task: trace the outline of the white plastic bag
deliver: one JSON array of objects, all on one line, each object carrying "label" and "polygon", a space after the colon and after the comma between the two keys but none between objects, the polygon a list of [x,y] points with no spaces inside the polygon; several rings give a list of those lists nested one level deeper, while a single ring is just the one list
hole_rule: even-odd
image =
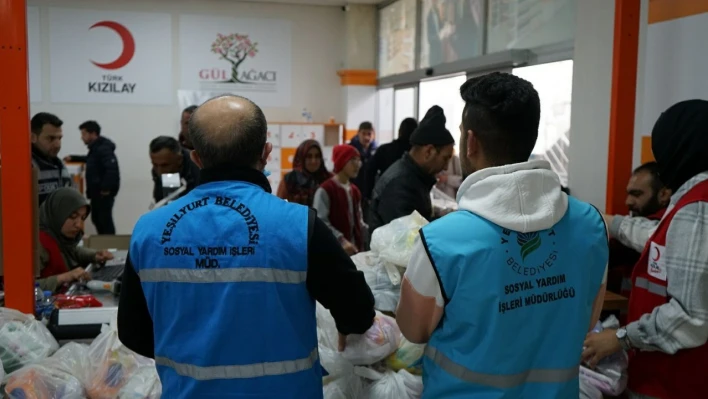
[{"label": "white plastic bag", "polygon": [[340,377],[328,383],[323,387],[324,399],[364,399],[368,398],[367,392],[369,383],[363,378],[354,374],[353,371],[348,375]]},{"label": "white plastic bag", "polygon": [[[331,355],[332,359],[323,359],[323,367],[330,374],[347,368],[346,363],[341,363],[342,359],[354,365],[370,365],[385,359],[398,348],[402,336],[394,319],[377,312],[372,327],[365,333],[360,335],[352,334],[347,337],[346,348],[343,352],[338,352],[338,332],[334,321],[330,313],[318,303],[316,312],[318,328],[318,337],[320,352],[327,352],[324,348],[334,352],[329,352],[326,356]],[[331,371],[328,366],[337,369]]]},{"label": "white plastic bag", "polygon": [[601,391],[593,385],[581,377],[579,381],[580,387],[580,392],[579,399],[603,399],[603,395]]},{"label": "white plastic bag", "polygon": [[[91,366],[88,380],[84,382],[89,399],[112,399],[121,397],[123,390],[131,381],[136,373],[141,373],[143,368],[154,368],[154,361],[139,355],[124,346],[120,343],[116,328],[104,325],[101,333],[93,342],[89,348],[88,357]],[[148,397],[154,385],[153,381],[145,380],[145,389],[146,393],[144,397]]]},{"label": "white plastic bag", "polygon": [[370,368],[356,367],[355,374],[374,381],[368,388],[368,399],[389,399],[393,398],[400,399],[418,399],[422,396],[423,386],[422,377],[413,375],[404,370],[396,372],[390,370],[380,373]]},{"label": "white plastic bag", "polygon": [[422,359],[426,345],[424,344],[416,344],[412,343],[403,337],[397,350],[386,359],[386,366],[394,371],[398,371],[404,369],[410,373],[416,375],[422,375]]},{"label": "white plastic bag", "polygon": [[90,365],[88,353],[90,349],[88,345],[71,342],[61,347],[57,352],[48,359],[47,362],[58,369],[77,378],[81,381],[85,381],[88,379],[90,371]]},{"label": "white plastic bag", "polygon": [[161,384],[154,364],[139,367],[132,375],[126,384],[121,389],[118,396],[119,399],[159,399],[162,393]]},{"label": "white plastic bag", "polygon": [[370,266],[365,266],[361,269],[364,275],[365,279],[371,290],[375,300],[375,309],[385,312],[395,312],[400,298],[400,293],[401,275],[396,266],[382,260],[377,256],[373,255],[368,258],[374,263]]},{"label": "white plastic bag", "polygon": [[0,311],[0,356],[5,372],[9,374],[29,364],[35,363],[49,356],[60,347],[47,328],[32,315],[22,313],[16,310],[2,307]]},{"label": "white plastic bag", "polygon": [[428,221],[415,210],[411,215],[405,216],[394,220],[390,223],[376,229],[373,233],[371,241],[371,249],[379,255],[384,260],[402,267],[406,267],[411,256],[413,245],[418,235],[420,228],[428,224]]},{"label": "white plastic bag", "polygon": [[5,391],[11,399],[85,399],[85,394],[84,389],[80,380],[76,377],[63,371],[56,366],[57,360],[49,358],[44,360],[39,363],[29,365],[9,375]]},{"label": "white plastic bag", "polygon": [[[622,393],[626,388],[628,376],[626,372],[628,365],[628,356],[625,351],[621,351],[601,360],[596,366],[594,371],[584,366],[580,366],[580,377],[581,381],[594,387],[604,394],[616,396]],[[598,333],[608,328],[619,328],[619,322],[614,316],[610,316],[602,323],[598,322],[591,333]]]}]

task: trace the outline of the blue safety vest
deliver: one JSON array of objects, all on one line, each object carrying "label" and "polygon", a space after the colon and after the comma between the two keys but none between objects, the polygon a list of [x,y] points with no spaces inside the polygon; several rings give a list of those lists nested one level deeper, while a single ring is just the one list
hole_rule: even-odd
[{"label": "blue safety vest", "polygon": [[306,287],[308,224],[308,207],[282,201],[254,184],[237,181],[220,181],[200,185],[185,196],[142,217],[134,228],[129,256],[140,279],[154,327],[155,359],[165,398],[322,398],[321,368],[318,360],[315,304]]},{"label": "blue safety vest", "polygon": [[589,328],[593,304],[601,284],[608,259],[608,243],[605,225],[599,212],[590,205],[570,198],[567,212],[559,222],[548,230],[523,234],[505,229],[467,211],[457,211],[421,229],[421,237],[436,271],[445,301],[444,315],[429,341],[423,362],[424,399],[477,398],[491,399],[522,398],[564,399],[579,397],[578,371],[583,342]]}]

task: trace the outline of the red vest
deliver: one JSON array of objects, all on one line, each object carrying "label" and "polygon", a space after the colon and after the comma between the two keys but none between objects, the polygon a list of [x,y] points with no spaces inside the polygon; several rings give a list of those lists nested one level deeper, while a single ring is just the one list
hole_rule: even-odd
[{"label": "red vest", "polygon": [[[622,258],[622,262],[627,264],[616,265],[614,266],[621,270],[622,278],[620,293],[624,297],[629,298],[631,293],[634,266],[638,263],[640,254],[630,248],[625,247],[616,240],[612,239],[611,246],[611,257],[612,255],[612,246],[616,245],[622,248],[617,248],[617,252],[621,252]],[[660,221],[666,211],[666,207],[657,212],[646,217],[647,219]],[[629,259],[634,258],[630,264]]]},{"label": "red vest", "polygon": [[329,179],[319,186],[328,194],[330,202],[329,220],[333,227],[340,231],[346,239],[352,243],[360,251],[364,251],[364,245],[362,235],[361,226],[359,222],[361,218],[359,212],[361,204],[361,194],[356,185],[350,182],[350,187],[352,199],[354,227],[350,226],[349,209],[349,204],[347,194],[344,188],[332,179]]},{"label": "red vest", "polygon": [[45,232],[40,230],[39,237],[40,245],[49,253],[49,260],[40,273],[40,278],[45,278],[61,274],[69,271],[63,257],[58,243],[52,236]]},{"label": "red vest", "polygon": [[[688,399],[704,397],[708,394],[708,344],[699,347],[680,350],[675,354],[671,355],[660,352],[636,351],[630,361],[628,385],[631,391],[635,393],[663,399]],[[673,208],[660,222],[654,234],[650,237],[634,270],[632,280],[633,286],[629,303],[628,323],[639,320],[642,315],[651,313],[655,308],[669,302],[670,298],[667,293],[666,266],[663,260],[667,234],[672,218],[683,207],[694,202],[708,202],[708,180],[700,183],[686,193]]]}]

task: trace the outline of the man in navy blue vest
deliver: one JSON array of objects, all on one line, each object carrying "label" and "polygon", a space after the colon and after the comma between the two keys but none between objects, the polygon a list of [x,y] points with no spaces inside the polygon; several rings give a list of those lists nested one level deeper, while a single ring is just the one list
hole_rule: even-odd
[{"label": "man in navy blue vest", "polygon": [[593,206],[570,197],[562,191],[559,178],[544,160],[528,161],[537,140],[540,115],[540,102],[537,92],[529,82],[510,74],[494,73],[470,79],[460,89],[466,105],[462,114],[460,157],[465,178],[456,197],[460,209],[422,228],[403,280],[397,319],[402,332],[411,342],[428,343],[423,361],[424,399],[473,398],[573,398],[579,396],[578,372],[584,337],[599,316],[603,298],[608,255],[607,231],[601,215]]},{"label": "man in navy blue vest", "polygon": [[321,368],[318,357],[315,312],[315,299],[330,310],[340,333],[340,349],[344,348],[346,334],[363,334],[372,324],[374,316],[374,299],[364,279],[324,223],[308,207],[283,201],[270,193],[270,186],[264,171],[272,145],[266,142],[267,123],[261,109],[249,100],[236,96],[221,96],[206,102],[194,112],[189,124],[189,136],[194,146],[191,157],[200,168],[200,185],[186,195],[163,207],[144,215],[135,226],[124,276],[118,315],[119,339],[128,347],[141,354],[155,359],[163,390],[163,397],[172,399],[205,397],[232,398],[322,398]]}]

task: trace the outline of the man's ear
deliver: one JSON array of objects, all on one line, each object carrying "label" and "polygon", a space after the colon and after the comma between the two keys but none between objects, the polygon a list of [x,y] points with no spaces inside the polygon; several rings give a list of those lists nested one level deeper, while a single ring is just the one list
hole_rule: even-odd
[{"label": "man's ear", "polygon": [[666,206],[669,204],[672,194],[673,194],[671,189],[665,187],[661,189],[660,189],[658,193],[658,201],[662,206]]},{"label": "man's ear", "polygon": [[479,143],[476,136],[472,130],[467,130],[465,134],[467,134],[467,148],[461,150],[466,151],[466,156],[469,158],[474,157],[479,151]]},{"label": "man's ear", "polygon": [[273,149],[273,145],[271,143],[267,142],[264,147],[263,150],[261,161],[264,169],[267,164],[267,161]]},{"label": "man's ear", "polygon": [[193,162],[200,168],[198,169],[203,169],[203,164],[199,156],[195,150],[191,150],[193,151],[190,151],[190,157]]},{"label": "man's ear", "polygon": [[36,143],[38,140],[38,135],[34,133],[32,133],[30,134],[31,138],[31,143]]}]

